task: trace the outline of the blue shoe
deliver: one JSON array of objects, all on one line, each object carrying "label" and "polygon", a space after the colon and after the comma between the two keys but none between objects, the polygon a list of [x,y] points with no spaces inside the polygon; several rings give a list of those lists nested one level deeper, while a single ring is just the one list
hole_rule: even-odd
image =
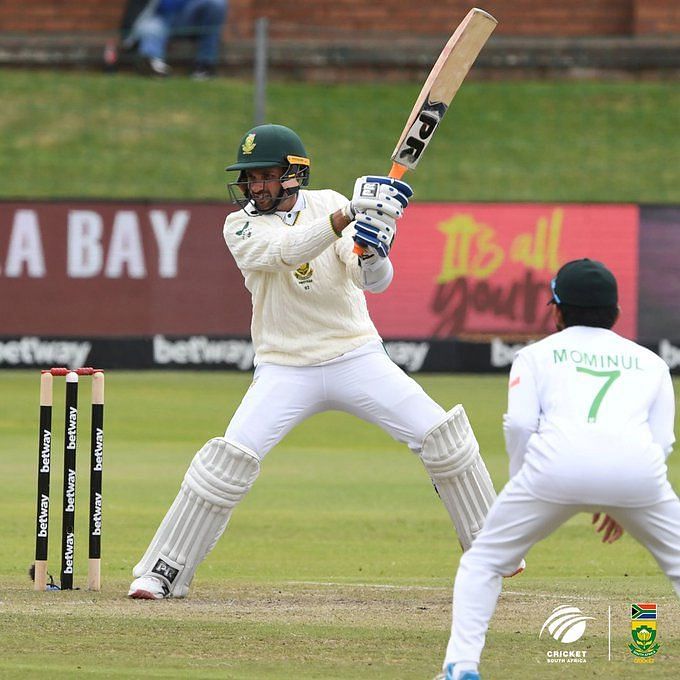
[{"label": "blue shoe", "polygon": [[[435,680],[453,680],[454,664],[450,663],[445,667],[444,672],[436,677]],[[478,673],[474,671],[464,671],[458,680],[480,680],[480,677]]]},{"label": "blue shoe", "polygon": [[[480,674],[474,671],[464,671],[458,680],[480,680]],[[453,669],[452,667],[451,673],[453,673]],[[453,678],[453,674],[449,677]]]}]

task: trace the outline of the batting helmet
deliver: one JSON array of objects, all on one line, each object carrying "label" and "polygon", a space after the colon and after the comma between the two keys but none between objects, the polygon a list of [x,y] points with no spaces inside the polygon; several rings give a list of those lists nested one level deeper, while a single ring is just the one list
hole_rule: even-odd
[{"label": "batting helmet", "polygon": [[[305,186],[309,183],[310,169],[310,161],[300,137],[288,127],[274,124],[265,124],[253,128],[244,135],[240,142],[237,154],[237,162],[227,167],[226,171],[240,171],[237,180],[229,185],[230,192],[235,201],[244,208],[250,200],[250,195],[246,173],[247,169],[257,169],[273,167],[284,167],[281,182],[293,178],[297,180],[296,186],[283,189],[274,206],[264,213],[274,212],[281,201],[298,192],[300,186]],[[244,198],[239,198],[233,187],[238,187]],[[258,212],[257,207],[251,206]]]}]

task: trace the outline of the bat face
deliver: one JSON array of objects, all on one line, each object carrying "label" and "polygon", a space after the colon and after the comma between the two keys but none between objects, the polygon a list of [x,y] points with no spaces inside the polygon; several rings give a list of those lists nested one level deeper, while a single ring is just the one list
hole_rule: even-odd
[{"label": "bat face", "polygon": [[393,153],[391,159],[406,169],[414,169],[422,155],[474,61],[498,23],[494,17],[480,9],[472,9],[458,27],[445,46],[430,73],[421,91]]}]

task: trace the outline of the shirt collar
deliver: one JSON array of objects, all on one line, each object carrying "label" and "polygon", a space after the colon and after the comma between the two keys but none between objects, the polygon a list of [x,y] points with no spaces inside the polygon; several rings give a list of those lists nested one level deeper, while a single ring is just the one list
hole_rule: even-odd
[{"label": "shirt collar", "polygon": [[306,201],[302,193],[298,193],[296,202],[292,209],[288,211],[276,211],[275,214],[279,216],[286,225],[292,225],[296,222],[299,212],[306,208]]}]

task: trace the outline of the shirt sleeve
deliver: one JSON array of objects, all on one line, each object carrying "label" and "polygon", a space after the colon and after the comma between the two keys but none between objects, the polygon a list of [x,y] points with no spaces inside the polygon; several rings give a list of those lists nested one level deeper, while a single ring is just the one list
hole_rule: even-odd
[{"label": "shirt sleeve", "polygon": [[355,243],[353,239],[355,232],[353,224],[343,230],[341,238],[335,243],[336,256],[345,264],[348,276],[357,288],[376,294],[385,291],[392,281],[394,270],[389,258],[381,258],[377,256],[364,260],[360,263],[359,258],[353,251]]},{"label": "shirt sleeve", "polygon": [[241,211],[235,216],[231,215],[226,218],[223,232],[226,243],[238,266],[243,271],[287,271],[292,270],[316,257],[338,239],[332,228],[329,215],[308,224],[288,227],[270,224],[267,220],[250,216]]},{"label": "shirt sleeve", "polygon": [[336,242],[334,247],[338,258],[344,263],[348,276],[357,288],[364,290],[362,271],[358,260],[358,256],[353,252],[354,244],[353,235],[355,234],[353,225],[350,225],[343,230],[341,237]]},{"label": "shirt sleeve", "polygon": [[360,265],[362,276],[362,285],[363,289],[375,294],[384,292],[389,286],[393,278],[394,270],[391,262],[388,256],[384,258],[374,255],[370,258],[361,260]]},{"label": "shirt sleeve", "polygon": [[669,370],[664,366],[660,388],[649,412],[649,424],[652,434],[654,442],[660,445],[666,458],[669,456],[672,451],[675,440],[674,430],[675,408],[675,399],[672,381]]},{"label": "shirt sleeve", "polygon": [[531,364],[521,352],[515,359],[511,368],[509,379],[507,412],[503,417],[503,428],[507,452],[509,457],[509,467],[510,477],[514,476],[522,466],[529,437],[538,431],[540,412],[540,406],[538,392]]}]

